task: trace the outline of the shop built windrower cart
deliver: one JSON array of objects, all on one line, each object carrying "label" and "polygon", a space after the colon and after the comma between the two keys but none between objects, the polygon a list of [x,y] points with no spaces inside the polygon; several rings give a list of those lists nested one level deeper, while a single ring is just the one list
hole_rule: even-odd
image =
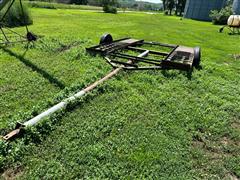
[{"label": "shop built windrower cart", "polygon": [[[108,63],[115,68],[121,67],[127,70],[136,70],[159,69],[177,69],[186,71],[190,70],[194,67],[199,67],[200,63],[201,55],[201,50],[199,46],[194,48],[177,45],[166,44],[157,42],[148,42],[148,41],[129,38],[114,40],[110,34],[104,34],[100,40],[100,44],[86,49],[92,54],[99,54],[105,57]],[[140,53],[143,53],[146,52],[146,55],[143,57],[136,56]]]},{"label": "shop built windrower cart", "polygon": [[199,47],[192,48],[178,45],[172,45],[155,42],[148,42],[143,40],[139,40],[130,38],[125,38],[113,41],[111,34],[107,34],[101,37],[99,45],[88,48],[87,47],[87,51],[94,54],[99,54],[103,55],[109,64],[115,68],[102,78],[96,81],[85,88],[81,90],[75,94],[67,98],[36,116],[29,120],[23,123],[18,123],[15,129],[3,137],[3,139],[8,140],[12,139],[21,133],[24,128],[35,125],[43,119],[60,110],[66,109],[68,104],[75,101],[89,92],[118,73],[121,69],[132,70],[155,69],[176,69],[190,71],[195,67],[198,67],[200,64],[201,52]]}]

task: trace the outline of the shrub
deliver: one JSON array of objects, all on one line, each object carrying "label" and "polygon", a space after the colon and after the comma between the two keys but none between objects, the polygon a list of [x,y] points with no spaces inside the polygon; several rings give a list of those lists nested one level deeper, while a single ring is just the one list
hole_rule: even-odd
[{"label": "shrub", "polygon": [[105,13],[112,13],[116,14],[117,12],[117,8],[118,2],[115,0],[102,0],[103,10]]},{"label": "shrub", "polygon": [[226,25],[227,23],[227,19],[228,21],[229,16],[233,14],[232,9],[232,7],[230,6],[226,6],[226,7],[222,9],[219,11],[215,10],[211,11],[210,16],[212,20],[213,24],[218,25]]},{"label": "shrub", "polygon": [[29,6],[35,8],[40,8],[53,9],[57,9],[54,5],[56,4],[45,2],[37,2],[31,1],[33,2],[29,2]]},{"label": "shrub", "polygon": [[[32,19],[28,10],[27,6],[23,4],[23,12],[25,13],[22,13],[22,11],[21,7],[19,3],[14,3],[14,4],[10,9],[5,18],[3,22],[5,27],[16,27],[20,26],[29,25],[33,23]],[[3,14],[3,12],[1,12],[0,15],[1,17]]]},{"label": "shrub", "polygon": [[103,11],[106,13],[111,13],[116,14],[117,12],[117,8],[113,6],[108,5],[104,5],[106,6],[103,6]]}]

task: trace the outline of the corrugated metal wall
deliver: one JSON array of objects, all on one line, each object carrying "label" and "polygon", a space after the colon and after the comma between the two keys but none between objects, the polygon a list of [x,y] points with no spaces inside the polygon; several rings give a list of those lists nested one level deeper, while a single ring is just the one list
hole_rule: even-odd
[{"label": "corrugated metal wall", "polygon": [[193,19],[206,21],[210,21],[211,20],[209,16],[211,10],[220,10],[224,5],[226,1],[227,0],[187,0],[185,8],[184,17],[187,18]]},{"label": "corrugated metal wall", "polygon": [[233,10],[234,14],[240,15],[240,0],[234,0],[233,5]]}]

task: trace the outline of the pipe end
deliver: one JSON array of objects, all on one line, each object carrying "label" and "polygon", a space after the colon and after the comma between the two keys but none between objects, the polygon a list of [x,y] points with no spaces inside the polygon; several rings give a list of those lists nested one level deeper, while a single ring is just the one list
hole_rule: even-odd
[{"label": "pipe end", "polygon": [[6,135],[2,137],[5,141],[11,140],[12,139],[19,135],[21,133],[22,129],[24,126],[24,125],[18,122],[17,123],[15,128],[16,129],[12,131]]}]

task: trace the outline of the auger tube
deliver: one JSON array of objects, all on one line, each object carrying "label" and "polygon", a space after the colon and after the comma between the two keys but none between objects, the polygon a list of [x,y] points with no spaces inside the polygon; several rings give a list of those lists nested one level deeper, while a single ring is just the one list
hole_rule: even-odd
[{"label": "auger tube", "polygon": [[[47,117],[58,111],[65,109],[68,104],[72,102],[76,101],[77,98],[81,97],[95,88],[99,85],[106,81],[117,74],[118,72],[122,70],[124,66],[121,66],[113,70],[104,77],[87,87],[70,97],[57,104],[45,111],[33,118],[24,123],[14,130],[2,138],[8,141],[19,134],[21,129],[25,127],[28,127],[33,126],[39,122],[46,117]],[[138,57],[144,57],[148,55],[149,51],[148,50],[138,55]],[[132,63],[131,59],[130,61],[129,59],[128,63]]]}]

